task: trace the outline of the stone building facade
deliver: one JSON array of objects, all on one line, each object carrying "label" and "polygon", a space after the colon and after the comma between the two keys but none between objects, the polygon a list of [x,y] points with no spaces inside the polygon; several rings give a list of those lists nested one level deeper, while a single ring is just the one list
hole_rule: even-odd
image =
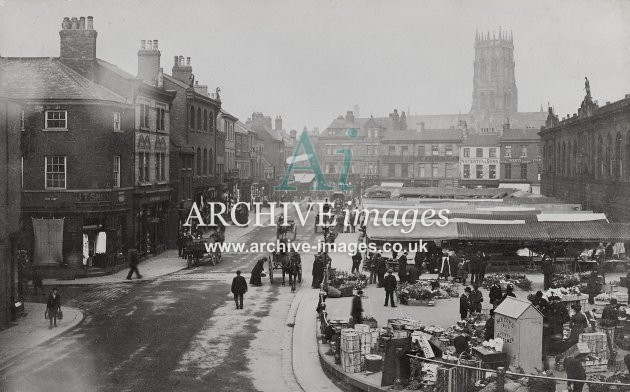
[{"label": "stone building facade", "polygon": [[591,99],[589,87],[578,113],[559,119],[550,107],[546,124],[540,132],[543,149],[542,181],[541,190],[544,195],[556,197],[572,203],[581,203],[584,209],[605,213],[610,221],[621,222],[630,222],[630,127],[630,93],[623,99],[600,107]]}]

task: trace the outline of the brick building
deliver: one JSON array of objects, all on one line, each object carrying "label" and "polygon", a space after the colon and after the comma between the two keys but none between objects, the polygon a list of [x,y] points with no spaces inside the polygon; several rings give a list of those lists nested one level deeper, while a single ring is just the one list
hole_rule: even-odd
[{"label": "brick building", "polygon": [[546,124],[540,131],[543,148],[543,155],[541,192],[546,196],[553,196],[574,203],[580,203],[584,209],[605,213],[609,220],[619,222],[630,222],[630,154],[630,93],[623,99],[600,107],[592,100],[589,87],[578,113],[559,119],[550,107]]},{"label": "brick building", "polygon": [[540,177],[542,161],[540,143],[540,137],[537,130],[529,129],[513,129],[505,128],[499,138],[501,167],[500,175],[501,183],[515,183],[532,185],[533,189],[539,188],[540,184]]},{"label": "brick building", "polygon": [[138,55],[138,74],[134,76],[103,60],[97,58],[96,77],[100,84],[125,97],[134,107],[133,145],[134,151],[133,232],[134,246],[142,254],[146,253],[157,254],[169,247],[175,246],[170,239],[173,234],[168,232],[168,216],[171,205],[170,151],[171,147],[170,138],[171,127],[170,120],[171,105],[175,96],[174,92],[165,90],[163,84],[163,76],[160,66],[160,53],[157,40],[142,40]]},{"label": "brick building", "polygon": [[185,61],[183,56],[175,57],[171,75],[163,74],[163,84],[165,89],[177,92],[171,108],[171,141],[173,149],[170,157],[171,171],[173,175],[172,184],[174,192],[173,199],[177,206],[177,213],[171,214],[169,227],[171,231],[169,237],[173,240],[187,216],[193,201],[198,202],[215,200],[221,196],[220,181],[221,176],[217,171],[216,153],[221,139],[218,135],[217,122],[221,107],[219,94],[209,94],[207,85],[200,85],[193,74],[190,58]]},{"label": "brick building", "polygon": [[283,133],[281,126],[281,122],[276,121],[275,128],[272,125],[272,118],[259,112],[254,112],[245,124],[250,129],[257,134],[262,142],[262,155],[267,164],[265,171],[266,175],[264,183],[261,187],[265,187],[267,196],[270,195],[274,187],[280,184],[287,167],[286,160]]},{"label": "brick building", "polygon": [[[0,188],[4,190],[0,195],[0,330],[7,327],[11,319],[10,303],[12,297],[18,298],[18,251],[22,246],[19,233],[20,229],[21,163],[20,141],[21,137],[21,107],[19,103],[0,96],[0,134],[2,138],[0,145]],[[4,78],[0,66],[0,86],[4,92]]]},{"label": "brick building", "polygon": [[[120,257],[129,246],[133,246],[132,195],[134,187],[134,152],[133,147],[134,107],[123,97],[89,80],[65,64],[64,46],[69,43],[63,39],[74,36],[66,30],[62,30],[62,58],[0,58],[0,67],[4,71],[6,92],[22,102],[24,114],[23,155],[22,220],[25,243],[35,265],[46,269],[68,263],[72,267],[80,267],[87,253],[96,253],[96,264],[104,266],[107,259]],[[97,69],[91,68],[88,74],[93,76]]]},{"label": "brick building", "polygon": [[223,171],[224,173],[224,181],[227,187],[225,197],[229,200],[235,198],[239,188],[239,174],[236,167],[235,136],[235,125],[238,119],[223,109],[221,109],[218,118],[219,123],[218,124],[220,132],[224,135],[225,142],[224,161]]}]

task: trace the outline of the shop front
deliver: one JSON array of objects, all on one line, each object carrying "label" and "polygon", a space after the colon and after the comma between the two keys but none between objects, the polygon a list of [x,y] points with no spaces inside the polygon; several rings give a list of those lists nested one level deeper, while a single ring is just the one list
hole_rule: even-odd
[{"label": "shop front", "polygon": [[24,244],[34,266],[50,272],[45,276],[55,276],[54,270],[60,268],[68,270],[83,268],[84,262],[89,266],[104,268],[111,264],[124,263],[126,250],[132,245],[131,226],[130,192],[124,190],[108,191],[72,191],[49,193],[24,192],[22,214]]},{"label": "shop front", "polygon": [[168,217],[170,202],[170,189],[136,194],[135,206],[134,210],[136,223],[135,246],[138,251],[141,255],[159,254],[167,249],[167,237]]}]

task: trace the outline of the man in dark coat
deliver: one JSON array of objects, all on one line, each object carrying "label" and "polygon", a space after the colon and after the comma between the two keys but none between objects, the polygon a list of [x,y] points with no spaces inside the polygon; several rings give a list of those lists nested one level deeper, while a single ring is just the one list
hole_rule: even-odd
[{"label": "man in dark coat", "polygon": [[614,298],[612,298],[609,304],[605,306],[602,312],[602,316],[600,322],[601,325],[605,327],[616,327],[618,323],[618,319],[617,300]]},{"label": "man in dark coat", "polygon": [[137,267],[139,263],[139,259],[137,250],[135,249],[130,249],[129,254],[129,264],[130,268],[128,274],[126,278],[127,280],[131,280],[134,272],[136,273],[138,279],[141,279],[142,277],[139,272]]},{"label": "man in dark coat", "polygon": [[389,268],[388,275],[383,279],[383,284],[386,294],[385,302],[384,306],[388,306],[388,298],[390,301],[391,307],[396,307],[394,300],[394,293],[397,287],[397,283],[396,279],[393,275],[393,270]]},{"label": "man in dark coat", "polygon": [[494,323],[495,319],[494,316],[495,312],[493,308],[490,311],[490,316],[486,322],[484,332],[484,340],[486,341],[490,340],[494,338]]},{"label": "man in dark coat", "polygon": [[588,278],[586,287],[586,291],[589,295],[588,302],[590,305],[594,304],[594,298],[599,294],[601,290],[601,286],[599,283],[597,273],[596,271],[592,271]]},{"label": "man in dark coat", "polygon": [[548,290],[551,286],[551,282],[553,275],[553,270],[554,270],[552,261],[550,257],[545,255],[543,258],[542,267],[542,271],[544,278],[544,290]]},{"label": "man in dark coat", "polygon": [[416,252],[414,258],[414,263],[418,271],[418,275],[419,277],[422,273],[422,265],[425,259],[426,254],[422,252]]},{"label": "man in dark coat", "polygon": [[563,325],[570,320],[569,313],[565,305],[560,302],[560,297],[553,296],[549,298],[548,314],[549,330],[550,335],[559,335],[563,334]]},{"label": "man in dark coat", "polygon": [[361,295],[363,294],[363,290],[358,290],[356,295],[353,298],[351,312],[352,319],[354,324],[361,324],[362,322],[362,317],[363,311]]},{"label": "man in dark coat", "polygon": [[[569,357],[564,360],[564,367],[567,374],[568,379],[582,380],[586,380],[586,374],[582,364],[580,360],[574,357]],[[584,382],[571,381],[567,382],[570,391],[575,392],[582,392],[584,384]]]},{"label": "man in dark coat", "polygon": [[503,293],[502,294],[502,289],[499,283],[497,282],[495,280],[489,290],[489,296],[490,302],[495,308],[498,306],[502,299]]},{"label": "man in dark coat", "polygon": [[407,256],[408,252],[406,250],[400,257],[398,260],[398,273],[399,279],[401,283],[407,281]]},{"label": "man in dark coat", "polygon": [[237,276],[233,278],[232,286],[231,287],[231,291],[234,295],[235,305],[236,303],[236,309],[243,309],[243,297],[247,290],[247,284],[245,278],[241,276],[241,271],[239,270],[235,272]]},{"label": "man in dark coat", "polygon": [[479,273],[481,265],[481,259],[478,253],[471,258],[470,266],[471,278],[471,283],[478,283],[480,284],[483,283],[478,281],[479,277]]},{"label": "man in dark coat", "polygon": [[352,268],[351,273],[357,272],[358,274],[360,271],[360,266],[362,259],[362,257],[359,251],[360,250],[356,250],[354,254],[352,256]]},{"label": "man in dark coat", "polygon": [[251,272],[250,280],[250,284],[254,286],[262,286],[261,275],[264,269],[264,265],[268,258],[264,257],[260,259],[259,259],[254,267]]},{"label": "man in dark coat", "polygon": [[321,253],[316,254],[314,260],[312,268],[312,288],[320,288],[323,278],[324,265],[324,261],[322,251]]},{"label": "man in dark coat", "polygon": [[480,313],[482,308],[483,296],[479,289],[479,285],[475,283],[474,285],[473,283],[473,289],[470,295],[471,313],[473,312]]},{"label": "man in dark coat", "polygon": [[61,309],[60,310],[61,305],[61,301],[59,293],[57,288],[53,288],[53,289],[47,300],[47,305],[46,312],[50,322],[49,330],[53,328],[58,326],[56,324],[58,313]]},{"label": "man in dark coat", "polygon": [[407,278],[408,282],[412,284],[416,283],[419,279],[420,275],[419,269],[419,265],[413,264],[415,265],[412,265],[407,276]]},{"label": "man in dark coat", "polygon": [[466,319],[468,315],[468,313],[471,309],[471,305],[470,298],[471,291],[470,287],[466,287],[463,294],[460,297],[460,313],[461,319]]},{"label": "man in dark coat", "polygon": [[387,262],[385,258],[379,253],[377,265],[378,287],[383,287],[385,275],[387,271]]}]

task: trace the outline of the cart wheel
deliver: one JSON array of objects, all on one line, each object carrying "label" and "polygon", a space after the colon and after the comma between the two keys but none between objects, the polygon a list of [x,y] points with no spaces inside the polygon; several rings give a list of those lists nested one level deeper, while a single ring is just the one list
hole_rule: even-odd
[{"label": "cart wheel", "polygon": [[298,282],[301,283],[302,281],[302,270],[300,266],[300,269],[298,271]]}]

